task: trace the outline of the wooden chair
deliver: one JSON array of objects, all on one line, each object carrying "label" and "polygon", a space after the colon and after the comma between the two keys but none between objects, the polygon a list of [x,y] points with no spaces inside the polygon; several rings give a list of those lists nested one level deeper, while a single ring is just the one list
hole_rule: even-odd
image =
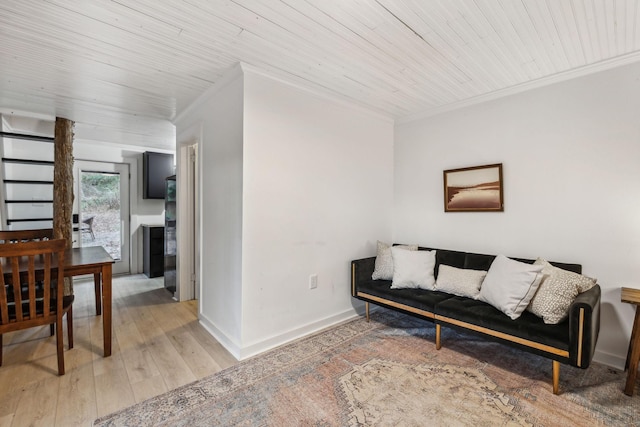
[{"label": "wooden chair", "polygon": [[[53,229],[47,229],[19,230],[0,230],[0,244],[5,243],[12,243],[28,241],[40,241],[53,239]],[[96,305],[96,315],[101,315],[101,279],[100,274],[96,273],[94,276],[94,289]],[[53,325],[52,327],[52,336],[53,334]],[[74,218],[78,215],[74,214]]]},{"label": "wooden chair", "polygon": [[[47,229],[14,230],[0,230],[0,243],[14,243],[30,241],[44,241],[53,239],[53,228]],[[53,336],[55,331],[52,323],[50,329],[51,336]],[[39,283],[40,287],[43,283]]]},{"label": "wooden chair", "polygon": [[65,313],[67,314],[67,328],[69,349],[73,348],[73,319],[72,310],[73,296],[64,297],[64,260],[66,239],[54,239],[54,240],[0,244],[0,367],[2,363],[2,334],[38,326],[55,324],[59,375],[64,375],[63,333],[62,320]]},{"label": "wooden chair", "polygon": [[38,241],[49,240],[53,239],[53,229],[49,228],[49,229],[18,230],[12,230],[8,231],[4,230],[0,230],[0,243],[12,243],[28,241]]},{"label": "wooden chair", "polygon": [[90,234],[93,241],[95,241],[95,236],[93,228],[93,223],[95,216],[91,216],[82,220],[82,224],[80,224],[80,231],[83,233],[88,233]]}]

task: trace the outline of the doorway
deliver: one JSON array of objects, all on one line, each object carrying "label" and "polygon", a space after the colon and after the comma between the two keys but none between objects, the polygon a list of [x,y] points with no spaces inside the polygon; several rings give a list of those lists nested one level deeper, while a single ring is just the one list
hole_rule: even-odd
[{"label": "doorway", "polygon": [[130,272],[130,252],[129,195],[129,164],[83,161],[76,161],[74,165],[74,179],[76,183],[76,198],[74,211],[78,212],[77,221],[74,225],[74,245],[82,247],[95,246],[103,246],[115,261],[113,268],[113,274],[125,274]]},{"label": "doorway", "polygon": [[178,247],[178,270],[179,284],[176,296],[180,302],[193,299],[200,300],[200,224],[198,146],[199,138],[190,135],[184,139],[179,137],[178,164],[178,203],[179,211],[177,219]]}]

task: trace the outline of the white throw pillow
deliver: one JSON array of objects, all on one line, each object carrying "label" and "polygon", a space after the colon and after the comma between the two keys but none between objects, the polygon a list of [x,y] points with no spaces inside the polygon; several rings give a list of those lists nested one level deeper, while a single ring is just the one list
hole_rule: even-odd
[{"label": "white throw pillow", "polygon": [[434,290],[435,278],[434,276],[435,258],[436,251],[411,251],[396,247],[391,247],[394,268],[393,279],[391,289],[410,288],[419,288],[423,289]]},{"label": "white throw pillow", "polygon": [[[377,241],[377,254],[375,262],[374,271],[372,275],[372,280],[392,280],[393,276],[394,268],[391,252],[391,245],[380,241]],[[405,250],[417,251],[419,245],[399,245],[395,247],[406,249]]]},{"label": "white throw pillow", "polygon": [[570,306],[579,293],[583,292],[593,287],[597,283],[595,279],[572,272],[553,266],[544,259],[538,258],[534,264],[543,266],[543,273],[546,276],[527,308],[527,310],[542,318],[545,324],[555,324],[559,323],[567,317]]},{"label": "white throw pillow", "polygon": [[542,268],[544,266],[524,263],[510,259],[503,255],[497,255],[490,267],[482,285],[478,299],[492,305],[514,320],[518,318],[526,308],[533,297],[543,278]]},{"label": "white throw pillow", "polygon": [[480,293],[481,286],[486,275],[487,271],[468,269],[462,269],[442,264],[440,264],[439,269],[438,276],[435,287],[436,290],[456,295],[477,299]]}]

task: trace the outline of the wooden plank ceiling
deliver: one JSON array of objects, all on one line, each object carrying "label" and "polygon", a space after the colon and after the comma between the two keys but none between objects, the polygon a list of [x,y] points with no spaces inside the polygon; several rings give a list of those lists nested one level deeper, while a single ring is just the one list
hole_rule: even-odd
[{"label": "wooden plank ceiling", "polygon": [[41,116],[62,116],[77,120],[76,135],[81,138],[161,148],[173,148],[172,119],[239,61],[288,80],[336,95],[399,120],[413,117],[473,98],[614,58],[634,56],[640,47],[639,12],[638,0],[179,0],[1,0],[0,5],[0,112]]}]

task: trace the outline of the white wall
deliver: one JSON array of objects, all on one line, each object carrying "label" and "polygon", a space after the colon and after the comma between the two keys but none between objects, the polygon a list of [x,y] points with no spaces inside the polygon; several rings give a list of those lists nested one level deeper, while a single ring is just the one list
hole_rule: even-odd
[{"label": "white wall", "polygon": [[[240,68],[235,68],[226,75],[223,81],[205,93],[176,120],[176,135],[183,135],[196,127],[203,140],[199,143],[200,182],[201,254],[202,258],[201,267],[200,321],[230,352],[237,354],[242,345],[242,307],[241,303],[242,281],[242,220],[243,198],[242,190],[243,156],[243,82]],[[183,170],[178,170],[178,182],[182,179]],[[177,216],[181,220],[181,206],[179,202]],[[185,196],[178,194],[179,199]],[[185,238],[178,235],[178,239]]]},{"label": "white wall", "polygon": [[[376,239],[391,239],[393,191],[393,121],[378,115],[277,81],[245,67],[244,123],[243,288],[243,345],[242,358],[355,315],[354,302],[350,296],[350,260],[374,254]],[[318,289],[309,290],[310,274],[318,274]]]},{"label": "white wall", "polygon": [[[201,135],[199,146],[201,197],[202,239],[200,321],[231,353],[241,359],[355,315],[358,304],[350,298],[349,260],[375,253],[375,240],[391,238],[393,186],[393,122],[378,115],[277,81],[246,66],[238,66],[224,77],[224,81],[204,94],[176,120],[177,135]],[[310,291],[308,283],[310,274],[318,274],[318,288]]]},{"label": "white wall", "polygon": [[[620,286],[640,286],[640,120],[640,65],[634,64],[553,85],[474,106],[397,126],[395,134],[395,190],[394,241],[476,252],[533,258],[540,256],[551,260],[582,263],[584,274],[597,278],[603,291],[601,332],[597,348],[596,360],[618,367],[624,365],[633,316],[633,307],[620,302]],[[443,169],[503,162],[505,209],[504,213],[443,213]]]}]

